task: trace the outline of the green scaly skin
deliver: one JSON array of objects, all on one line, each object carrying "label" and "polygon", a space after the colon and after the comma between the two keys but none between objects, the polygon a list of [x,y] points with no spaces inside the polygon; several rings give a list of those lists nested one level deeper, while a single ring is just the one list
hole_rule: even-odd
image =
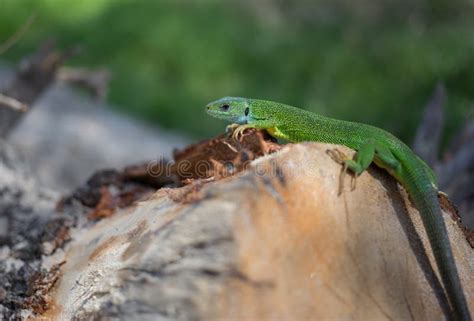
[{"label": "green scaly skin", "polygon": [[240,132],[246,128],[266,129],[272,136],[293,142],[312,141],[343,145],[357,151],[354,160],[344,159],[344,165],[356,175],[360,175],[372,162],[388,171],[406,189],[415,205],[419,211],[432,248],[445,290],[453,312],[454,320],[471,321],[466,301],[453,256],[437,196],[436,179],[434,174],[430,167],[421,160],[407,145],[391,134],[379,128],[363,124],[332,119],[284,104],[262,100],[233,97],[225,97],[207,105],[206,109],[209,115],[240,125],[235,131]]}]

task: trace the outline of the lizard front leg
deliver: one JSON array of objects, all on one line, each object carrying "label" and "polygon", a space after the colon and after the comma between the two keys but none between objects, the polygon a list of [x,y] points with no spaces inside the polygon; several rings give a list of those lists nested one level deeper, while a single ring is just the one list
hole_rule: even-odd
[{"label": "lizard front leg", "polygon": [[243,133],[246,129],[251,128],[255,128],[254,126],[247,124],[242,125],[236,124],[232,124],[227,127],[227,129],[233,130],[232,135],[231,133],[232,138],[237,139],[235,140],[240,140],[243,135]]},{"label": "lizard front leg", "polygon": [[236,128],[240,126],[239,124],[233,123],[231,124],[230,124],[226,126],[226,131],[225,129],[226,134],[230,135],[234,132]]}]

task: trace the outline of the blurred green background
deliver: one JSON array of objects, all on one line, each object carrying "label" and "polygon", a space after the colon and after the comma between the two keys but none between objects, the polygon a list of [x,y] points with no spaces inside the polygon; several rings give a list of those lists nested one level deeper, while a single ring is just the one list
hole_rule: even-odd
[{"label": "blurred green background", "polygon": [[343,0],[321,1],[246,0],[240,1],[196,1],[40,0],[0,0],[0,36],[1,42],[15,32],[33,12],[37,15],[35,22],[19,42],[0,58],[14,63],[49,37],[55,37],[63,47],[81,44],[86,51],[70,65],[108,68],[113,76],[108,100],[130,115],[200,138],[222,132],[224,124],[207,116],[202,109],[207,102],[228,95],[270,99],[309,109],[329,116],[369,123],[388,129],[410,143],[427,99],[438,81],[444,81],[448,91],[446,140],[461,124],[472,104],[474,95],[474,2],[470,0],[356,1]]}]

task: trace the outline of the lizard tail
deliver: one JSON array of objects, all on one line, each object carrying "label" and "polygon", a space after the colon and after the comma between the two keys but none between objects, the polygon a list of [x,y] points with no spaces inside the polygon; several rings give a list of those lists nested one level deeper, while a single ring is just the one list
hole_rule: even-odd
[{"label": "lizard tail", "polygon": [[408,175],[405,186],[415,205],[419,211],[435,258],[450,305],[452,309],[455,320],[462,321],[472,321],[457,270],[443,217],[437,196],[437,192],[433,187],[427,174],[423,172],[418,172],[413,175]]}]

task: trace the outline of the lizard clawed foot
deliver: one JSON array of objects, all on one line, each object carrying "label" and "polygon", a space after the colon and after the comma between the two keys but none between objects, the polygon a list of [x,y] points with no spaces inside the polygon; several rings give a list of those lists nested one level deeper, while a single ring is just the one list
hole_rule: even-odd
[{"label": "lizard clawed foot", "polygon": [[[348,165],[348,161],[351,160],[349,157],[342,152],[336,148],[331,150],[327,150],[326,153],[337,163],[343,166],[339,177],[339,184],[338,195],[341,195],[343,191],[344,184],[344,180],[349,168]],[[354,175],[351,179],[351,191],[356,189],[356,185],[358,175]]]},{"label": "lizard clawed foot", "polygon": [[240,126],[239,124],[234,123],[232,124],[231,124],[227,126],[226,127],[226,131],[225,129],[226,135],[227,133],[230,137],[231,136],[233,132],[234,132],[236,128]]},{"label": "lizard clawed foot", "polygon": [[[349,168],[348,167],[348,163],[346,162],[344,162],[342,171],[341,172],[339,180],[339,186],[338,195],[341,195],[343,191],[344,184],[344,180]],[[357,179],[359,175],[355,174],[357,173],[352,173],[354,174],[351,177],[351,191],[354,191],[356,188]]]},{"label": "lizard clawed foot", "polygon": [[249,128],[253,128],[253,127],[249,125],[245,125],[234,124],[230,125],[227,128],[233,129],[232,136],[231,134],[232,138],[233,138],[238,141],[242,138],[244,131]]},{"label": "lizard clawed foot", "polygon": [[357,178],[360,176],[358,175],[354,173],[354,174],[351,178],[351,191],[355,190],[356,188]]},{"label": "lizard clawed foot", "polygon": [[338,149],[336,148],[332,149],[328,149],[326,152],[335,162],[339,164],[344,165],[346,160],[349,159],[345,154]]}]

